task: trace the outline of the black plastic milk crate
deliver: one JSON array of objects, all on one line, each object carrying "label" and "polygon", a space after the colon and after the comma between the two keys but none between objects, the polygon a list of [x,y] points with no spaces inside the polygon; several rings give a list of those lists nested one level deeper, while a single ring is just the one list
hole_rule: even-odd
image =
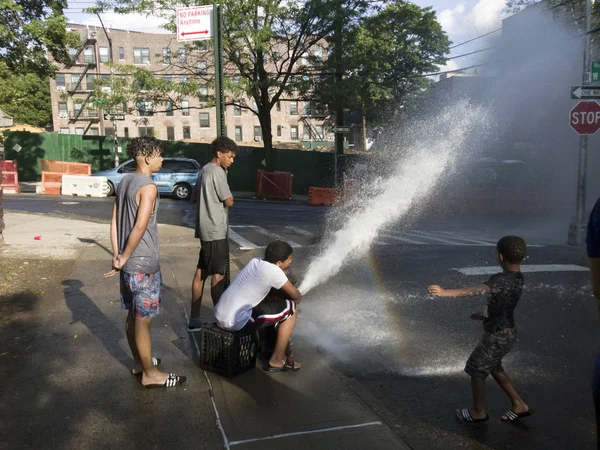
[{"label": "black plastic milk crate", "polygon": [[255,367],[257,358],[257,353],[258,337],[256,331],[249,328],[245,328],[239,331],[231,332],[220,328],[213,324],[205,326],[200,330],[200,367],[206,370],[220,374],[228,377],[232,377]]}]

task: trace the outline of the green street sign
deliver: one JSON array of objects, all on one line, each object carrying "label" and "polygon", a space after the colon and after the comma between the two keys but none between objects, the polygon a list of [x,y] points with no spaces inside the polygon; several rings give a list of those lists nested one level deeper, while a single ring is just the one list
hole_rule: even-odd
[{"label": "green street sign", "polygon": [[592,62],[592,66],[591,79],[592,82],[600,82],[600,62]]}]

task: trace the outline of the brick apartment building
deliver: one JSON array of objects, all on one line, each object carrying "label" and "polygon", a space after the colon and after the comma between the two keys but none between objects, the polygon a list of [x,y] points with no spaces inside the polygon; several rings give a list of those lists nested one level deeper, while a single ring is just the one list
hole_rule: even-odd
[{"label": "brick apartment building", "polygon": [[[82,45],[80,49],[71,49],[73,60],[70,65],[60,66],[55,79],[50,79],[53,123],[54,131],[67,134],[103,135],[108,136],[114,135],[112,120],[104,120],[104,111],[86,107],[85,99],[90,97],[94,78],[111,79],[110,68],[106,65],[110,60],[108,40],[102,28],[88,27],[83,25],[69,24],[69,29],[80,33]],[[180,109],[171,109],[164,105],[154,107],[150,104],[142,102],[135,105],[134,113],[125,115],[125,120],[117,122],[117,136],[134,137],[151,134],[162,140],[210,140],[216,136],[216,107],[204,108],[197,95],[181,101]],[[155,34],[113,29],[106,29],[112,39],[113,63],[141,66],[174,83],[186,83],[189,71],[181,63],[186,57],[183,45],[177,42],[175,34]],[[274,142],[333,141],[329,120],[325,115],[316,114],[310,103],[288,99],[277,104],[272,111],[272,133]],[[258,118],[250,111],[229,104],[225,112],[226,134],[238,142],[256,142],[261,140],[262,133]],[[212,52],[207,52],[206,61],[198,60],[198,69],[212,64]],[[207,89],[199,95],[211,95]],[[225,76],[235,76],[226,72]]]}]

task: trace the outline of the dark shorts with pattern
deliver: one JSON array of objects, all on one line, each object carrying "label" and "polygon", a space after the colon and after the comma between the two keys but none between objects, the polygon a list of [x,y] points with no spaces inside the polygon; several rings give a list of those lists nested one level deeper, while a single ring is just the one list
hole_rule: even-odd
[{"label": "dark shorts with pattern", "polygon": [[207,272],[207,275],[219,274],[224,275],[226,270],[226,266],[229,256],[228,239],[221,239],[223,240],[209,241],[201,241],[201,248],[197,268]]},{"label": "dark shorts with pattern", "polygon": [[465,372],[473,378],[485,379],[491,372],[498,372],[503,371],[502,363],[502,359],[511,349],[516,341],[517,337],[516,329],[512,328],[493,333],[486,332],[477,346],[470,355],[465,367]]},{"label": "dark shorts with pattern", "polygon": [[162,282],[161,271],[152,274],[136,273],[129,273],[122,271],[120,273],[120,288],[122,309],[131,310],[135,318],[152,318],[158,315],[160,311],[161,303],[160,291]]},{"label": "dark shorts with pattern", "polygon": [[258,305],[252,309],[252,315],[248,323],[248,325],[254,326],[256,328],[262,328],[274,325],[276,326],[290,317],[296,312],[296,305],[294,301],[290,300],[273,300],[271,301],[263,301]]}]

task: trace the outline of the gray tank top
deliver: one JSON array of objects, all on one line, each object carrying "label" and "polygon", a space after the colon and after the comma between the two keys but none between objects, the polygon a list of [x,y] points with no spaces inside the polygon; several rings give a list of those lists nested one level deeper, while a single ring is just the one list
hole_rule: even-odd
[{"label": "gray tank top", "polygon": [[[138,205],[136,201],[136,195],[141,188],[153,183],[151,179],[142,174],[132,173],[125,176],[118,186],[116,199],[117,215],[117,225],[119,254],[124,251],[130,234],[134,226],[137,217]],[[157,194],[154,210],[150,217],[147,228],[137,247],[122,269],[128,273],[143,273],[148,274],[160,271],[157,219],[157,211],[159,204],[159,198]]]}]

